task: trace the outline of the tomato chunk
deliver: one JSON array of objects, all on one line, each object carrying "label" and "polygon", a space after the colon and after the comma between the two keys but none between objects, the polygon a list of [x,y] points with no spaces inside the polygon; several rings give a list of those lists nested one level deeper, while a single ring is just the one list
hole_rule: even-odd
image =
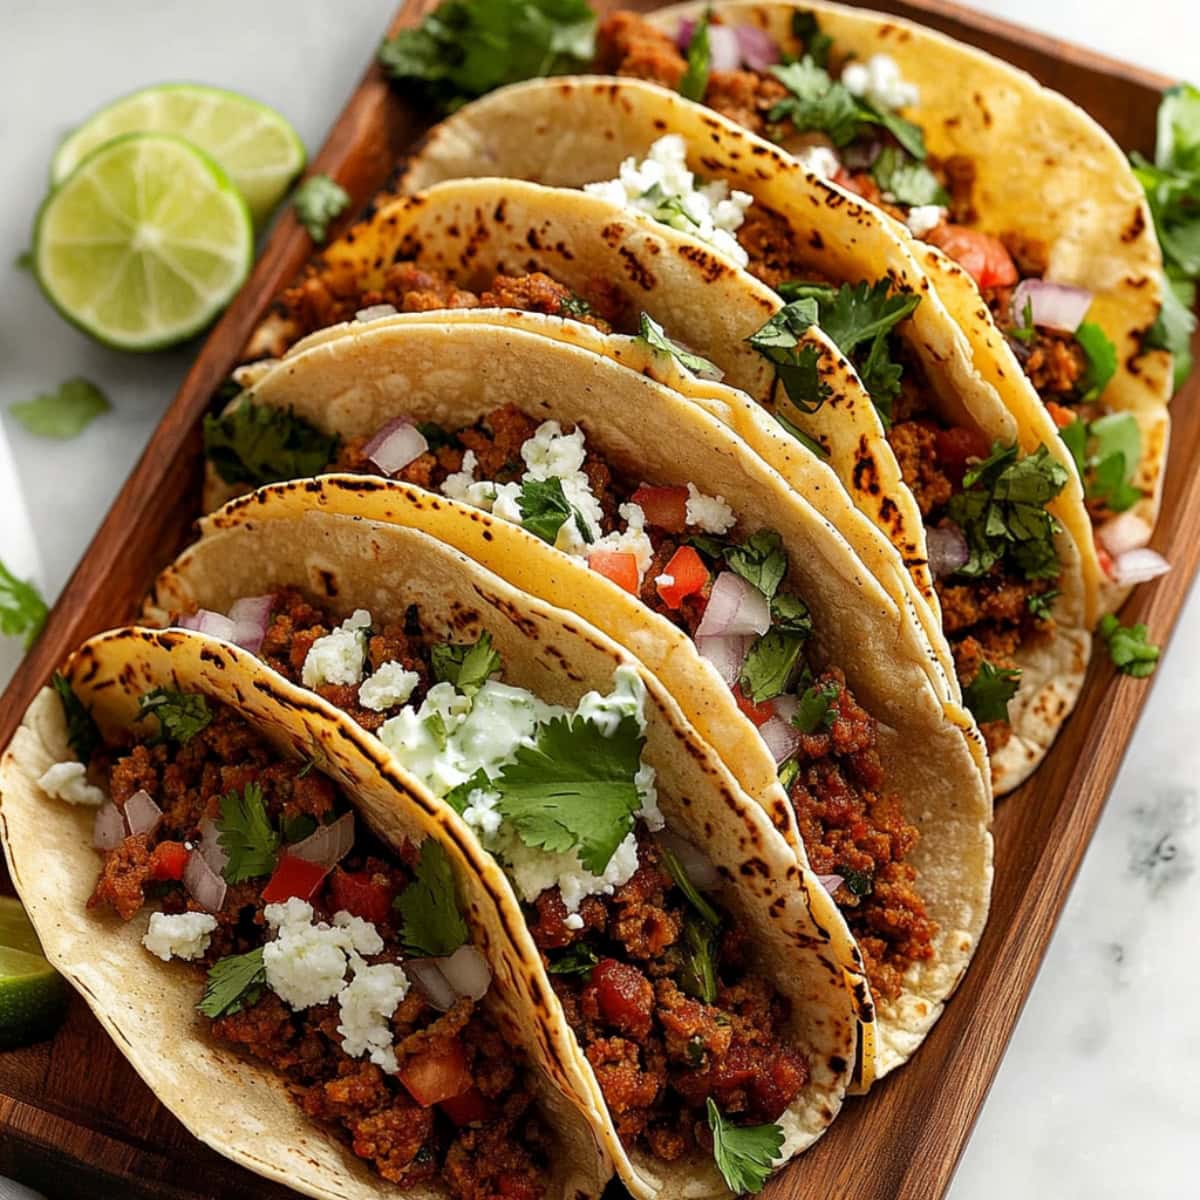
[{"label": "tomato chunk", "polygon": [[709,573],[700,556],[695,549],[689,546],[683,546],[678,549],[664,568],[663,575],[671,578],[672,582],[668,584],[656,582],[656,590],[663,601],[670,609],[678,609],[684,598],[699,593],[708,581]]},{"label": "tomato chunk", "polygon": [[329,879],[329,902],[333,911],[344,911],[377,925],[387,921],[391,913],[393,896],[391,888],[385,884],[375,883],[368,871],[350,873],[337,867]]},{"label": "tomato chunk", "polygon": [[473,1085],[468,1091],[440,1102],[440,1108],[458,1127],[490,1119],[494,1111],[491,1102]]},{"label": "tomato chunk", "polygon": [[686,487],[652,487],[643,485],[633,493],[632,502],[642,508],[648,524],[672,533],[682,533],[686,527],[686,507],[688,492]]},{"label": "tomato chunk", "polygon": [[612,958],[602,958],[593,969],[590,982],[585,989],[585,1007],[587,992],[593,992],[603,1021],[623,1033],[638,1038],[646,1036],[650,1029],[654,994],[652,985],[643,973],[635,967]]},{"label": "tomato chunk", "polygon": [[744,694],[739,683],[733,689],[733,695],[738,706],[741,710],[757,727],[761,727],[775,715],[774,708],[772,701],[765,701],[757,704]]},{"label": "tomato chunk", "polygon": [[162,841],[154,848],[149,866],[150,878],[157,881],[169,881],[182,879],[190,853],[183,843],[174,841]]},{"label": "tomato chunk", "polygon": [[1099,541],[1095,541],[1095,547],[1100,568],[1108,579],[1115,579],[1115,563],[1113,557]]},{"label": "tomato chunk", "polygon": [[328,868],[293,855],[282,854],[274,871],[262,894],[262,901],[267,904],[284,902],[293,896],[306,901],[310,900],[320,886],[328,872]]},{"label": "tomato chunk", "polygon": [[637,595],[639,590],[639,580],[636,557],[632,552],[594,551],[587,557],[589,567],[632,594]]},{"label": "tomato chunk", "polygon": [[936,447],[939,460],[946,472],[956,484],[960,484],[968,465],[968,459],[985,459],[990,452],[990,445],[985,435],[973,429],[956,426],[938,430],[936,437]]},{"label": "tomato chunk", "polygon": [[925,240],[936,246],[957,262],[972,275],[981,290],[1016,284],[1019,276],[1009,252],[998,238],[977,230],[958,225],[943,223],[926,235]]},{"label": "tomato chunk", "polygon": [[1061,429],[1073,423],[1076,414],[1069,408],[1052,401],[1046,401],[1045,406],[1057,428]]},{"label": "tomato chunk", "polygon": [[399,1075],[401,1081],[417,1103],[424,1107],[446,1102],[462,1096],[474,1087],[462,1044],[455,1039],[441,1038],[432,1043],[429,1048],[420,1053],[405,1059],[400,1066]]}]

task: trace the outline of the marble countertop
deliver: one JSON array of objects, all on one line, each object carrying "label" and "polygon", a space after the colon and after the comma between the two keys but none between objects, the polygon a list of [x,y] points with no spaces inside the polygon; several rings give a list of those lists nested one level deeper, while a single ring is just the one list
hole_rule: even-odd
[{"label": "marble countertop", "polygon": [[[1200,1036],[1189,986],[1200,983],[1200,968],[1178,950],[1196,944],[1200,843],[1200,687],[1200,597],[1193,593],[1050,950],[950,1191],[953,1200],[1006,1200],[1013,1195],[1078,1200],[1134,1195],[1173,1200],[1197,1195],[1193,1159],[1200,1127]],[[5,70],[0,73],[0,154],[6,181],[0,206],[0,411],[76,374],[104,387],[114,408],[74,442],[51,444],[27,434],[5,414],[0,432],[0,558],[19,574],[36,578],[49,599],[60,590],[182,378],[196,345],[146,358],[116,354],[93,344],[53,314],[30,277],[10,265],[26,246],[54,144],[83,114],[134,87],[167,79],[196,80],[243,90],[281,109],[315,148],[355,83],[397,0],[361,0],[336,7],[327,0],[209,0],[201,6],[182,0],[108,0],[103,6],[68,0],[22,5],[3,3]],[[1169,74],[1196,76],[1194,0],[1143,0],[1134,21],[1122,0],[976,0],[977,7]],[[0,639],[0,684],[19,663],[19,646]]]}]

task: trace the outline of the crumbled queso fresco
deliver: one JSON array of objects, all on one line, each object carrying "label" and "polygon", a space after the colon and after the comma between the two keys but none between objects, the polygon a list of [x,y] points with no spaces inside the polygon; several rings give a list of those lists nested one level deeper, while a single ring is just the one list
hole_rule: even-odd
[{"label": "crumbled queso fresco", "polygon": [[38,786],[49,795],[75,805],[100,807],[107,798],[103,790],[87,782],[86,769],[82,763],[74,761],[65,761],[53,764],[38,780]]},{"label": "crumbled queso fresco", "polygon": [[840,81],[852,94],[864,97],[878,108],[890,111],[917,104],[920,98],[920,90],[917,85],[904,79],[897,63],[889,54],[877,53],[864,62],[851,62],[843,69]]},{"label": "crumbled queso fresco", "polygon": [[750,194],[729,188],[728,183],[719,180],[699,185],[686,163],[687,147],[682,136],[670,133],[653,143],[646,158],[640,164],[632,155],[620,165],[618,179],[585,185],[585,191],[621,207],[643,213],[668,226],[697,238],[744,267],[749,263],[748,255],[734,236],[753,200]]},{"label": "crumbled queso fresco", "polygon": [[193,960],[200,958],[208,948],[211,935],[218,923],[215,917],[208,913],[198,912],[187,912],[176,914],[167,914],[157,911],[151,914],[147,931],[141,942],[146,949],[164,961],[174,958]]}]

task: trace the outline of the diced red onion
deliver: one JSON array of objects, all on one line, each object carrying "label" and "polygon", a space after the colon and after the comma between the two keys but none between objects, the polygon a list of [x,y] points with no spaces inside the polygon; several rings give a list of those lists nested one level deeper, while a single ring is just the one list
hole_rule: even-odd
[{"label": "diced red onion", "polygon": [[781,695],[772,702],[772,707],[775,715],[786,722],[790,723],[795,715],[799,708],[799,699],[793,695]]},{"label": "diced red onion", "polygon": [[257,653],[260,648],[268,626],[274,601],[274,594],[260,596],[239,598],[229,609],[229,616],[234,626],[231,641],[252,653]]},{"label": "diced red onion", "polygon": [[739,25],[734,28],[740,51],[741,60],[749,69],[760,72],[781,60],[779,49],[766,31],[751,25]]},{"label": "diced red onion", "polygon": [[718,575],[713,585],[708,604],[696,632],[696,637],[728,636],[766,633],[770,627],[770,612],[766,598],[757,588],[732,571],[724,571]]},{"label": "diced red onion", "polygon": [[1144,519],[1131,512],[1125,512],[1110,519],[1099,526],[1096,532],[1097,539],[1114,559],[1129,551],[1143,548],[1149,543],[1153,528]]},{"label": "diced red onion", "polygon": [[227,886],[225,880],[211,868],[202,853],[193,851],[189,856],[183,875],[183,882],[186,890],[200,906],[210,912],[219,912],[225,900]]},{"label": "diced red onion", "polygon": [[752,639],[748,636],[736,636],[723,635],[696,637],[696,646],[700,655],[711,663],[727,686],[732,687],[737,683]]},{"label": "diced red onion", "polygon": [[302,841],[286,847],[290,855],[331,869],[348,853],[354,844],[355,836],[354,813],[348,812],[329,825],[323,825]]},{"label": "diced red onion", "polygon": [[872,166],[882,150],[882,143],[876,139],[863,143],[853,143],[845,148],[840,152],[845,165],[852,170],[866,170]]},{"label": "diced red onion", "polygon": [[929,565],[934,576],[939,579],[944,578],[965,565],[970,556],[969,546],[963,532],[956,526],[950,524],[943,527],[930,527],[926,529],[926,537]]},{"label": "diced red onion", "polygon": [[708,30],[710,58],[709,65],[711,71],[736,71],[741,65],[742,52],[737,33],[733,27],[719,24],[710,24]]},{"label": "diced red onion", "polygon": [[1025,279],[1018,284],[1011,297],[1011,317],[1018,324],[1023,324],[1026,304],[1030,306],[1032,322],[1035,326],[1071,333],[1077,330],[1092,303],[1093,293],[1081,288],[1040,279]]},{"label": "diced red onion", "polygon": [[679,50],[685,52],[689,49],[697,23],[696,18],[688,18],[681,21],[676,34],[676,45]]},{"label": "diced red onion", "polygon": [[398,314],[398,310],[394,305],[385,303],[368,306],[355,312],[355,322],[364,323]]},{"label": "diced red onion", "polygon": [[830,875],[817,875],[818,880],[830,895],[834,894],[844,881],[843,877],[836,874]]},{"label": "diced red onion", "polygon": [[198,632],[232,642],[235,629],[234,621],[224,615],[204,609],[199,609],[195,613],[182,616],[177,623],[178,627]]},{"label": "diced red onion", "polygon": [[405,418],[396,418],[387,423],[364,447],[363,454],[377,466],[385,475],[393,476],[422,454],[428,449],[427,439]]},{"label": "diced red onion", "polygon": [[1158,552],[1148,548],[1138,548],[1129,550],[1114,558],[1113,577],[1117,584],[1127,586],[1150,581],[1170,571],[1170,563]]},{"label": "diced red onion", "polygon": [[450,955],[436,960],[442,976],[455,993],[475,1001],[482,999],[490,987],[492,977],[490,968],[484,956],[473,945],[464,944]]},{"label": "diced red onion", "polygon": [[199,852],[214,873],[220,875],[228,861],[228,854],[220,841],[219,831],[215,821],[211,818],[204,818],[199,827],[201,838]]},{"label": "diced red onion", "polygon": [[458,995],[443,973],[441,967],[442,960],[433,958],[415,958],[406,960],[402,964],[404,970],[417,988],[434,1008],[440,1011],[448,1011],[458,999]]},{"label": "diced red onion", "polygon": [[759,728],[759,733],[771,751],[777,765],[781,765],[795,754],[799,746],[801,734],[798,729],[778,716],[773,716]]},{"label": "diced red onion", "polygon": [[692,883],[701,891],[711,891],[719,888],[722,884],[722,879],[714,864],[696,845],[665,828],[654,835],[656,840],[675,855]]},{"label": "diced red onion", "polygon": [[156,829],[162,818],[162,810],[145,790],[140,789],[126,800],[124,807],[124,815],[130,834],[150,834]]},{"label": "diced red onion", "polygon": [[93,845],[96,849],[105,851],[114,849],[121,845],[126,835],[125,821],[121,811],[111,801],[102,805],[96,812],[93,827]]}]

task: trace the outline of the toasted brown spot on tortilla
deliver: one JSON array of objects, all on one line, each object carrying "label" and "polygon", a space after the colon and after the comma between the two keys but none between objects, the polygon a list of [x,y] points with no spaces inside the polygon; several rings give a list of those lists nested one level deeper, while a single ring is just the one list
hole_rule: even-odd
[{"label": "toasted brown spot on tortilla", "polygon": [[626,273],[634,284],[646,291],[650,291],[656,283],[656,278],[646,265],[641,262],[636,253],[625,246],[620,246],[618,252],[625,266]]},{"label": "toasted brown spot on tortilla", "polygon": [[1129,225],[1121,232],[1121,241],[1127,244],[1136,241],[1144,231],[1146,227],[1145,213],[1143,208],[1140,204],[1135,210]]}]

